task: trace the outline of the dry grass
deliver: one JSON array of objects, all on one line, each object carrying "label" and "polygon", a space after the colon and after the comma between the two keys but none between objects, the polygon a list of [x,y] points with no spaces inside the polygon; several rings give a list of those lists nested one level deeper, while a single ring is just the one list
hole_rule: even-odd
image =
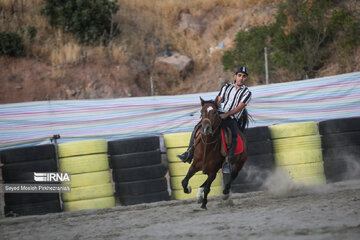
[{"label": "dry grass", "polygon": [[244,1],[247,7],[248,6],[249,6],[257,4],[268,3],[280,2],[284,0],[246,0]]},{"label": "dry grass", "polygon": [[[120,10],[115,18],[120,24],[122,31],[120,39],[111,42],[110,46],[106,50],[101,46],[96,46],[92,49],[85,49],[81,46],[70,36],[49,26],[47,19],[39,13],[44,4],[43,0],[0,0],[0,14],[1,18],[0,31],[16,32],[23,37],[26,51],[28,56],[44,59],[53,64],[75,64],[85,58],[90,61],[95,61],[102,57],[107,57],[116,64],[123,64],[131,57],[139,57],[148,64],[152,62],[155,56],[169,45],[174,49],[193,58],[197,64],[196,69],[202,69],[204,65],[203,59],[207,54],[207,49],[198,47],[203,43],[203,39],[196,37],[190,38],[176,31],[180,13],[185,12],[201,17],[205,14],[220,7],[238,7],[247,4],[259,3],[265,1],[231,0],[185,0],[181,1],[175,0],[150,1],[146,0],[118,0]],[[232,15],[223,15],[214,23],[213,38],[216,39],[232,26],[237,16]],[[31,43],[25,29],[33,25],[37,31],[36,37]]]},{"label": "dry grass", "polygon": [[[208,51],[203,39],[199,36],[189,36],[177,31],[180,13],[184,12],[189,13],[193,16],[201,18],[207,13],[219,7],[227,7],[236,6],[243,1],[229,0],[216,0],[212,1],[206,0],[186,0],[182,1],[172,0],[155,1],[137,0],[118,0],[121,9],[117,15],[117,19],[123,32],[122,40],[122,44],[126,44],[131,41],[133,47],[126,48],[135,56],[143,56],[145,62],[151,63],[156,56],[161,52],[165,50],[168,45],[174,50],[191,57],[196,62],[195,71],[200,70],[204,68]],[[220,36],[234,23],[236,16],[226,16],[220,18],[219,23],[215,24],[215,31],[214,35]]]},{"label": "dry grass", "polygon": [[[108,46],[82,46],[72,36],[50,26],[47,19],[39,13],[44,6],[45,0],[0,0],[0,31],[15,32],[22,36],[28,58],[40,58],[42,63],[51,63],[51,79],[65,82],[74,74],[68,73],[68,68],[81,68],[85,76],[86,72],[95,68],[100,75],[108,68],[121,69],[116,73],[116,80],[126,85],[134,87],[137,81],[148,81],[148,76],[143,76],[138,80],[139,76],[133,76],[127,72],[133,59],[145,65],[150,71],[156,57],[164,52],[167,47],[171,46],[172,50],[177,51],[192,58],[195,63],[194,72],[187,79],[173,83],[172,90],[165,85],[163,94],[173,94],[209,91],[217,91],[223,80],[231,80],[234,75],[230,72],[223,72],[221,58],[223,51],[219,50],[210,55],[210,49],[223,42],[226,50],[231,48],[233,39],[238,31],[254,26],[268,24],[273,21],[276,12],[275,3],[283,0],[160,0],[153,1],[147,0],[112,0],[118,2],[120,9],[114,18],[121,30],[120,36],[113,39]],[[194,34],[189,31],[179,31],[180,13],[189,13],[204,24],[204,31],[199,34]],[[331,73],[336,69],[348,70],[359,69],[359,47],[351,60],[346,59],[336,65],[323,70],[320,75]],[[271,74],[270,82],[282,82],[295,79],[286,69],[281,69]],[[31,26],[35,27],[37,31],[36,37],[31,42],[26,30]],[[263,80],[253,75],[249,81],[250,85],[262,84]],[[354,11],[358,11],[359,7],[356,0],[350,0],[345,3],[353,6]],[[155,80],[161,85],[165,80],[160,78]],[[80,63],[85,65],[74,66]],[[119,65],[114,68],[114,64]]]},{"label": "dry grass", "polygon": [[[44,16],[40,15],[40,11],[44,5],[44,1],[40,0],[0,0],[0,23],[0,31],[14,32],[20,35],[24,41],[25,49],[28,56],[50,60],[52,49],[56,41],[55,37],[56,33],[55,29],[51,28]],[[28,30],[29,27],[35,27],[37,33],[34,39],[30,41]]]},{"label": "dry grass", "polygon": [[[35,57],[60,68],[65,65],[74,65],[84,62],[101,64],[105,62],[120,65],[125,65],[132,59],[140,60],[151,69],[154,59],[165,50],[167,46],[171,46],[172,50],[177,51],[192,58],[195,63],[194,76],[209,68],[209,61],[216,61],[219,65],[218,56],[213,55],[209,60],[209,48],[215,45],[227,35],[227,31],[232,28],[239,18],[239,9],[243,10],[251,5],[266,2],[275,2],[276,0],[187,0],[163,0],[159,1],[139,0],[117,0],[121,10],[114,17],[114,21],[118,22],[122,33],[119,37],[112,40],[108,46],[81,46],[72,36],[50,26],[47,19],[39,13],[46,3],[42,0],[0,0],[0,31],[16,32],[23,37],[26,51],[28,57]],[[206,19],[205,25],[207,32],[202,35],[189,35],[178,31],[180,13],[188,13],[200,19]],[[37,29],[37,34],[31,43],[25,29],[33,25]],[[190,83],[189,88],[194,91],[201,88]],[[184,90],[189,83],[184,82],[183,86]]]},{"label": "dry grass", "polygon": [[221,16],[215,24],[214,27],[213,37],[218,40],[218,36],[223,36],[226,31],[233,26],[238,16],[234,15],[227,15],[225,16]]},{"label": "dry grass", "polygon": [[78,44],[69,42],[64,45],[62,45],[58,48],[53,49],[51,53],[51,62],[55,65],[75,64],[77,64],[81,59],[81,48]]},{"label": "dry grass", "polygon": [[127,53],[126,52],[126,47],[117,45],[115,44],[110,44],[108,48],[107,49],[109,59],[114,63],[115,63],[119,65],[125,64],[129,61],[129,57]]}]

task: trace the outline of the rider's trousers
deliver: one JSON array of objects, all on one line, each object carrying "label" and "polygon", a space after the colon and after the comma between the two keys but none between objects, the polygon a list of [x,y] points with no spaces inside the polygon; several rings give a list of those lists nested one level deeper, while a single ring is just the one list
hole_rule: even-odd
[{"label": "rider's trousers", "polygon": [[226,129],[226,127],[229,127],[231,130],[232,138],[232,142],[230,150],[229,148],[227,154],[228,157],[232,157],[233,156],[237,145],[237,141],[238,127],[236,119],[233,119],[229,117],[227,118],[222,120],[221,125],[222,128]]}]

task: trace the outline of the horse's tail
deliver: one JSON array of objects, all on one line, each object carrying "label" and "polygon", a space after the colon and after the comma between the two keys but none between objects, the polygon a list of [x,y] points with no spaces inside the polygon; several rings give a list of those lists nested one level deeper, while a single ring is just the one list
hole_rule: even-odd
[{"label": "horse's tail", "polygon": [[250,114],[248,112],[246,108],[244,108],[244,110],[239,120],[238,121],[238,126],[241,132],[244,132],[245,128],[247,128],[249,124],[249,120],[252,120],[252,118]]}]

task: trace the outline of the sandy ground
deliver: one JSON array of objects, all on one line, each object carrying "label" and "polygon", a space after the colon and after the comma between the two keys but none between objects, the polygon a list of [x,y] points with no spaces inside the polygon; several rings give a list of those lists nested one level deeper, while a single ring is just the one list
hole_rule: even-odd
[{"label": "sandy ground", "polygon": [[130,206],[117,206],[109,209],[97,210],[91,210],[14,218],[6,218],[0,219],[0,239],[158,239],[307,239],[311,240],[318,239],[360,239],[360,180],[313,187],[300,188],[292,186],[281,189],[275,188],[264,191],[241,194],[232,194],[231,200],[224,201],[219,197],[211,197],[208,204],[208,210],[200,210],[200,205],[194,200],[160,202]]}]

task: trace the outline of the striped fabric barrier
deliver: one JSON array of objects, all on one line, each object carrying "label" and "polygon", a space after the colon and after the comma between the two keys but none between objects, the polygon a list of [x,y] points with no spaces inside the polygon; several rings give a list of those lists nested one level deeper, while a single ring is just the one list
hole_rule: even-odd
[{"label": "striped fabric barrier", "polygon": [[[200,96],[205,99],[214,99],[218,92],[216,92],[183,95],[91,100],[79,100],[45,101],[5,104],[0,105],[0,150],[6,148],[48,143],[50,138],[55,134],[61,134],[60,142],[98,138],[104,138],[108,140],[148,135],[159,135],[165,133],[191,131],[194,125],[200,120]],[[315,121],[343,117],[360,116],[360,72],[307,80],[250,87],[252,94],[252,100],[249,105],[248,109],[254,120],[249,127],[272,125],[270,124],[300,121]]]}]

